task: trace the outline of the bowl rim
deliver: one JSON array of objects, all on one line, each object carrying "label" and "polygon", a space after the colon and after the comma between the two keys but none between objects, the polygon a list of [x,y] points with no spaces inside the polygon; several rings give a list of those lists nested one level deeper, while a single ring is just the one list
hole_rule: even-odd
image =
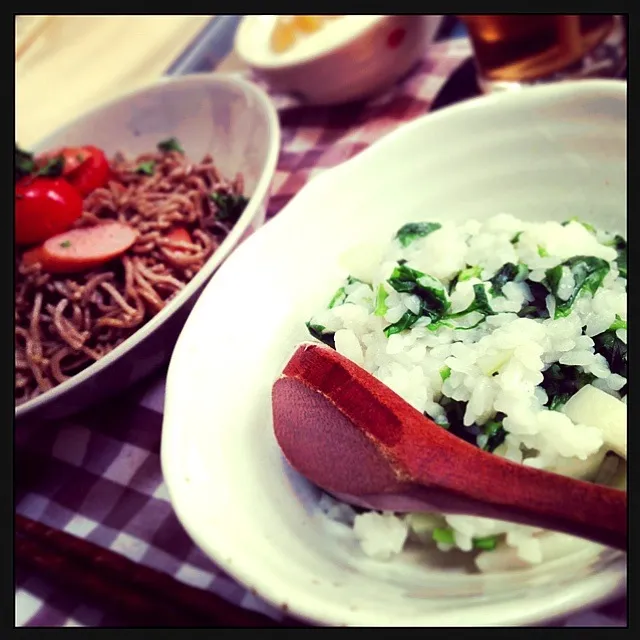
[{"label": "bowl rim", "polygon": [[255,188],[243,212],[231,231],[202,267],[186,285],[165,307],[108,354],[62,383],[13,408],[15,421],[25,418],[45,405],[64,396],[76,387],[108,367],[118,359],[125,356],[179,310],[208,279],[238,244],[258,212],[260,205],[266,200],[275,172],[280,149],[281,135],[279,120],[275,107],[265,92],[258,86],[234,75],[232,74],[191,74],[178,77],[163,77],[144,84],[101,103],[64,123],[31,146],[36,149],[50,145],[50,140],[74,128],[80,122],[94,118],[107,109],[148,92],[161,91],[164,86],[170,85],[178,88],[202,85],[219,85],[241,89],[251,95],[267,120],[270,133],[266,160]]},{"label": "bowl rim", "polygon": [[[399,127],[350,160],[324,172],[305,185],[286,206],[272,223],[249,240],[249,247],[244,247],[223,269],[233,269],[235,259],[244,259],[255,241],[269,242],[274,233],[279,233],[281,225],[287,222],[313,194],[322,194],[338,176],[343,177],[368,162],[371,155],[379,155],[399,135],[408,136],[410,131],[429,122],[433,127],[438,120],[474,108],[490,108],[498,101],[528,102],[533,98],[545,97],[546,102],[561,97],[596,96],[600,94],[613,99],[626,99],[626,83],[618,81],[582,80],[532,88],[524,92],[484,96],[455,105],[432,114],[427,114]],[[282,607],[283,592],[271,592],[265,585],[265,577],[258,579],[245,562],[236,563],[236,557],[229,554],[229,549],[216,549],[216,544],[211,542],[212,536],[193,520],[195,499],[187,495],[187,486],[180,476],[181,469],[169,446],[178,438],[179,425],[176,421],[179,411],[177,407],[164,413],[161,452],[161,464],[171,503],[178,518],[191,538],[221,569],[275,607]],[[474,614],[473,625],[491,624],[528,625],[571,614],[585,605],[592,606],[620,595],[624,587],[624,576],[609,569],[605,576],[606,584],[594,584],[591,580],[579,581],[568,598],[543,598],[536,607],[520,607],[515,611],[499,616],[503,621],[481,619],[482,615]],[[318,597],[305,596],[293,602],[286,602],[289,614],[318,625],[353,624],[347,620],[340,620],[322,613],[322,603]],[[166,398],[172,404],[172,379],[179,377],[183,370],[176,368],[176,352],[174,352],[167,377]],[[442,622],[440,614],[434,612],[434,616]],[[379,619],[368,624],[380,624]],[[428,613],[421,622],[430,617]],[[179,436],[184,440],[184,431]],[[180,339],[176,351],[180,348]]]},{"label": "bowl rim", "polygon": [[333,45],[322,47],[289,61],[285,60],[281,61],[276,60],[272,61],[261,60],[249,54],[244,46],[244,34],[248,28],[248,21],[256,16],[245,15],[238,26],[234,38],[234,50],[244,63],[255,70],[265,72],[274,72],[288,70],[298,70],[313,62],[323,61],[334,55],[342,52],[358,39],[364,37],[390,19],[399,16],[393,15],[378,15],[366,24],[354,27],[350,33]]}]

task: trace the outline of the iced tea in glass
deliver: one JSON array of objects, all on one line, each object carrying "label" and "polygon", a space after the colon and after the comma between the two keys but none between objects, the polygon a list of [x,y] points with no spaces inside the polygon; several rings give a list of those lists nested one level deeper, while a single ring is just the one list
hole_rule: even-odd
[{"label": "iced tea in glass", "polygon": [[467,28],[473,45],[480,87],[485,91],[490,91],[564,79],[592,77],[617,77],[626,67],[626,28],[620,16],[600,14],[565,15],[549,14],[503,14],[499,15],[460,15]]}]

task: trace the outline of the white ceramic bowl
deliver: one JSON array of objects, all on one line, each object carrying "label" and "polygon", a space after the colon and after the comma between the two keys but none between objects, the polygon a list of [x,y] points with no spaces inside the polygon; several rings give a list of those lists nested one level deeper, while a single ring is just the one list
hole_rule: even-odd
[{"label": "white ceramic bowl", "polygon": [[274,91],[292,94],[307,103],[326,104],[345,102],[370,96],[388,87],[411,68],[424,54],[425,49],[433,40],[443,16],[433,15],[346,15],[327,24],[322,30],[303,39],[291,49],[282,53],[274,53],[268,43],[278,15],[251,15],[243,19],[235,35],[235,50],[239,57],[260,76],[266,80]]},{"label": "white ceramic bowl", "polygon": [[[574,216],[624,234],[626,225],[626,82],[582,81],[479,98],[426,116],[402,127],[350,161],[313,179],[276,218],[241,246],[212,279],[189,318],[177,344],[169,368],[161,454],[164,476],[177,515],[196,543],[227,572],[272,603],[315,623],[330,625],[436,626],[519,625],[540,622],[612,596],[625,585],[626,555],[613,551],[599,552],[581,544],[572,555],[528,570],[493,575],[469,574],[431,556],[401,557],[385,563],[366,558],[353,543],[332,533],[317,509],[318,491],[284,463],[272,431],[270,389],[297,343],[308,339],[304,323],[345,277],[337,258],[347,248],[362,241],[388,237],[404,223],[414,220],[459,220],[508,212],[527,220],[563,220]],[[250,308],[230,322],[220,303],[227,307]],[[249,300],[237,282],[254,282]]]},{"label": "white ceramic bowl", "polygon": [[243,173],[249,203],[232,231],[200,271],[163,310],[108,355],[62,384],[16,408],[16,419],[49,420],[66,416],[127,388],[167,361],[184,322],[203,286],[228,254],[245,236],[263,224],[270,186],[275,170],[280,144],[280,131],[277,115],[266,94],[254,85],[236,78],[213,75],[199,75],[165,80],[129,93],[93,110],[59,129],[34,147],[36,152],[68,145],[94,144],[110,155],[120,150],[131,155],[154,150],[158,141],[175,135],[190,158],[199,159],[210,152],[223,175],[233,177],[238,172]]}]

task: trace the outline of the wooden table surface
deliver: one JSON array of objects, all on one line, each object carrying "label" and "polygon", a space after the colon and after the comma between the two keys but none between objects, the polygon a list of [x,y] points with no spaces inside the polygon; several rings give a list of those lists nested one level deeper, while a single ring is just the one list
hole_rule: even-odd
[{"label": "wooden table surface", "polygon": [[213,16],[58,16],[17,16],[16,21],[16,48],[35,31],[37,35],[16,61],[16,138],[20,144],[27,147],[57,127],[104,100],[158,78]]}]

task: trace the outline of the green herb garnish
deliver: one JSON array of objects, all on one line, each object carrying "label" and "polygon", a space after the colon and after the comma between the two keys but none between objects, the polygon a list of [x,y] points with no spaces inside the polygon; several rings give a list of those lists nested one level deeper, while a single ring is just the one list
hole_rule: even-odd
[{"label": "green herb garnish", "polygon": [[57,157],[49,159],[44,165],[35,171],[34,176],[49,177],[57,177],[63,174],[64,166],[64,160],[63,156],[57,156]]},{"label": "green herb garnish", "polygon": [[398,292],[416,295],[420,300],[420,315],[429,316],[432,320],[438,319],[448,311],[450,305],[445,288],[440,281],[429,275],[410,268],[403,264],[395,268],[387,282]]},{"label": "green herb garnish", "polygon": [[611,372],[621,375],[626,378],[628,377],[628,369],[627,365],[628,353],[628,346],[616,336],[616,331],[610,329],[593,337],[595,349],[595,351],[605,357],[609,365]]},{"label": "green herb garnish", "polygon": [[490,280],[491,285],[490,292],[493,296],[501,296],[503,287],[506,283],[511,281],[520,282],[524,281],[528,275],[528,270],[527,266],[521,263],[517,265],[510,263],[505,263]]},{"label": "green herb garnish", "polygon": [[155,166],[155,161],[152,160],[150,161],[140,163],[136,169],[136,173],[143,174],[151,176],[154,174]]},{"label": "green herb garnish", "polygon": [[472,542],[474,548],[489,551],[494,550],[497,544],[498,540],[498,535],[479,538],[473,538]]},{"label": "green herb garnish", "polygon": [[549,317],[548,310],[546,304],[546,299],[549,291],[545,284],[528,280],[527,283],[533,299],[526,305],[521,308],[517,315],[520,317],[538,319],[536,318],[545,319]]},{"label": "green herb garnish", "polygon": [[549,255],[548,251],[543,246],[539,245],[538,244],[537,251],[538,255],[541,257],[548,257]]},{"label": "green herb garnish", "polygon": [[307,322],[306,326],[310,334],[316,339],[322,342],[333,349],[335,348],[334,332],[325,332],[325,328],[324,326]]},{"label": "green herb garnish", "polygon": [[158,143],[157,147],[159,151],[163,152],[167,152],[176,151],[180,153],[184,154],[184,151],[176,137],[171,137]]},{"label": "green herb garnish", "polygon": [[382,317],[387,313],[388,309],[386,302],[386,300],[389,294],[387,292],[382,283],[380,283],[376,295],[374,315]]},{"label": "green herb garnish", "polygon": [[[553,268],[546,271],[546,281],[551,292],[556,299],[555,319],[568,316],[574,303],[580,294],[587,292],[594,295],[609,271],[609,263],[605,260],[591,256],[576,256]],[[561,300],[557,294],[563,271],[563,267],[569,267],[574,279],[574,289],[568,300]]]},{"label": "green herb garnish", "polygon": [[222,221],[235,223],[240,217],[248,202],[248,199],[241,195],[225,192],[216,192],[209,195],[210,200],[216,205],[217,209],[216,216],[218,220]]},{"label": "green herb garnish", "polygon": [[460,327],[457,327],[452,323],[444,319],[429,323],[426,327],[428,330],[434,332],[442,327],[446,327],[452,329],[460,329]]},{"label": "green herb garnish", "polygon": [[48,159],[43,166],[38,167],[33,154],[22,149],[16,144],[14,146],[14,180],[17,181],[27,176],[40,177],[56,177],[62,175],[64,167],[64,159],[62,155]]},{"label": "green herb garnish", "polygon": [[424,237],[441,228],[441,224],[430,222],[423,222],[419,223],[410,223],[406,224],[398,230],[396,237],[404,248],[406,247],[418,238]]},{"label": "green herb garnish", "polygon": [[404,315],[395,323],[388,326],[384,329],[384,333],[387,338],[394,334],[399,333],[412,327],[421,317],[409,311],[406,311]]},{"label": "green herb garnish", "polygon": [[478,283],[478,284],[473,285],[474,299],[472,303],[465,309],[459,312],[447,315],[447,318],[458,318],[473,312],[478,312],[484,315],[484,316],[495,315],[495,313],[491,307],[488,300],[486,290],[483,284]]},{"label": "green herb garnish", "polygon": [[457,278],[457,282],[460,282],[472,279],[473,278],[481,278],[482,272],[482,268],[478,266],[471,266],[473,267],[468,267],[459,272]]},{"label": "green herb garnish", "polygon": [[440,375],[443,382],[449,378],[451,374],[451,368],[448,366],[444,366],[444,367],[440,369]]},{"label": "green herb garnish", "polygon": [[35,163],[33,154],[20,148],[15,142],[14,145],[14,181],[17,181],[31,174],[35,171]]},{"label": "green herb garnish", "polygon": [[543,373],[543,381],[541,385],[547,394],[549,401],[548,409],[553,410],[560,410],[563,405],[578,391],[583,387],[592,382],[596,378],[591,374],[585,373],[582,369],[576,366],[563,365],[559,363],[554,363],[547,368]]},{"label": "green herb garnish", "polygon": [[506,432],[503,426],[504,414],[497,414],[494,419],[487,422],[480,427],[482,434],[477,438],[482,438],[480,448],[486,451],[492,452],[506,439]]},{"label": "green herb garnish", "polygon": [[473,327],[456,327],[448,321],[477,311],[484,316],[495,314],[489,304],[484,286],[480,284],[473,285],[474,295],[474,300],[468,308],[460,312],[452,314],[447,314],[450,304],[445,288],[440,281],[429,275],[400,264],[394,270],[388,282],[397,292],[415,294],[420,300],[420,313],[416,314],[410,311],[406,312],[399,321],[387,327],[384,331],[387,337],[391,335],[412,327],[420,317],[426,316],[432,321],[426,326],[429,330],[434,331],[444,326],[455,329],[470,329],[478,326],[479,322]]},{"label": "green herb garnish", "polygon": [[560,411],[562,407],[570,399],[571,395],[569,394],[560,394],[555,396],[550,400],[549,405],[549,410],[554,411]]},{"label": "green herb garnish", "polygon": [[330,309],[343,304],[346,299],[347,295],[344,287],[340,287],[336,292],[328,304],[328,308]]},{"label": "green herb garnish", "polygon": [[467,402],[459,401],[443,396],[440,402],[447,419],[438,421],[438,425],[444,423],[451,434],[478,448],[492,453],[506,439],[506,432],[502,424],[506,414],[498,413],[490,420],[483,425],[473,424],[465,427],[464,420],[467,406]]},{"label": "green herb garnish", "polygon": [[420,301],[420,311],[418,315],[409,310],[395,323],[385,328],[384,332],[387,337],[405,330],[413,326],[422,315],[428,317],[433,321],[439,320],[446,312],[451,307],[445,289],[441,282],[432,276],[410,268],[399,262],[387,282],[398,292],[416,295]]},{"label": "green herb garnish", "polygon": [[454,291],[459,282],[465,281],[469,280],[473,278],[477,278],[481,279],[482,273],[482,268],[478,266],[468,266],[462,270],[450,281],[448,289],[449,295]]},{"label": "green herb garnish", "polygon": [[363,281],[353,277],[354,276],[348,276],[346,283],[341,286],[333,295],[333,296],[329,302],[328,307],[329,309],[333,309],[334,307],[338,307],[343,304],[344,304],[347,298],[347,287],[353,284],[359,283],[360,284],[365,284],[369,287],[372,286]]},{"label": "green herb garnish", "polygon": [[362,284],[366,284],[370,287],[368,284],[350,275],[349,275],[345,284],[337,290],[328,304],[328,308],[330,309],[340,305],[344,304],[348,295],[346,291],[346,287],[357,283]]},{"label": "green herb garnish", "polygon": [[616,235],[613,239],[605,244],[612,247],[617,251],[618,255],[615,261],[618,268],[620,277],[627,278],[627,242],[622,236]]},{"label": "green herb garnish", "polygon": [[454,545],[455,541],[454,533],[452,529],[448,527],[444,528],[435,528],[432,533],[432,537],[435,542]]},{"label": "green herb garnish", "polygon": [[61,248],[67,248],[71,247],[71,242],[68,240],[61,242],[60,245]]},{"label": "green herb garnish", "polygon": [[514,245],[518,243],[521,236],[523,232],[521,231],[519,232],[518,232],[511,238],[510,242]]},{"label": "green herb garnish", "polygon": [[627,329],[627,322],[623,320],[622,319],[618,314],[616,314],[614,323],[610,326],[608,330],[611,331],[616,331],[619,329]]}]

